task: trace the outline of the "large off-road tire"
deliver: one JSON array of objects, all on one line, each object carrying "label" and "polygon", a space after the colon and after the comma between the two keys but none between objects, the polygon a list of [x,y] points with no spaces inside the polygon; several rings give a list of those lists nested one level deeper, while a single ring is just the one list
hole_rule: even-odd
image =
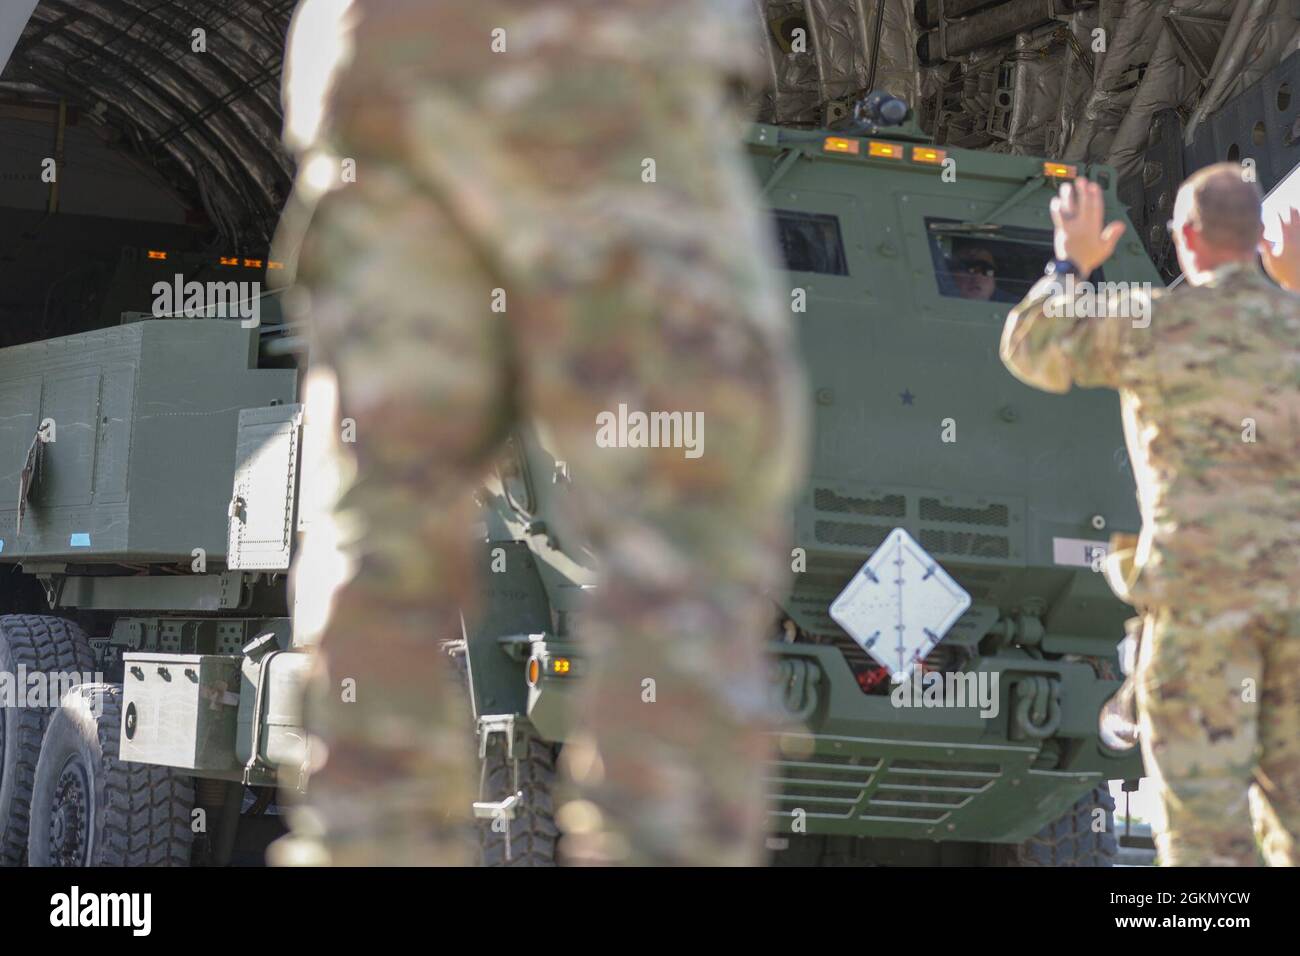
[{"label": "large off-road tire", "polygon": [[[0,865],[21,865],[26,861],[30,805],[34,775],[43,737],[49,717],[57,709],[58,700],[47,701],[48,706],[25,706],[32,702],[20,699],[0,699]],[[76,624],[56,617],[36,615],[0,615],[0,672],[15,695],[26,694],[26,681],[19,683],[20,666],[29,674],[40,672],[51,674],[88,674],[94,670],[94,658],[84,632]]]},{"label": "large off-road tire", "polygon": [[[1060,818],[1020,845],[992,847],[989,863],[1000,866],[1061,866],[1098,867],[1114,865],[1119,854],[1114,825],[1114,800],[1107,787],[1103,784],[1086,794]],[[1098,808],[1104,811],[1104,829],[1097,833],[1094,828]]]},{"label": "large off-road tire", "polygon": [[[533,867],[556,866],[560,834],[554,818],[555,810],[554,793],[558,747],[529,736],[519,752],[518,787],[524,795],[513,820],[500,820],[494,828],[492,821],[479,821],[481,862],[483,866],[506,867]],[[513,761],[507,759],[503,746],[491,749],[483,764],[484,782],[482,801],[501,801],[514,792]],[[509,831],[509,859],[506,853],[506,826]]]},{"label": "large off-road tire", "polygon": [[32,797],[28,853],[32,866],[189,866],[194,835],[190,824],[194,798],[193,779],[170,768],[124,763],[117,759],[121,721],[121,685],[112,684],[86,684],[69,691],[49,722],[37,764]]}]

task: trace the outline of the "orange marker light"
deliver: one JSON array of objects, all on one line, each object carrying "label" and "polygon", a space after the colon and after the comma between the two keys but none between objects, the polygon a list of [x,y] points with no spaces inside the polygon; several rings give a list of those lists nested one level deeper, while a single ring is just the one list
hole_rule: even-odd
[{"label": "orange marker light", "polygon": [[1077,177],[1078,173],[1077,166],[1070,164],[1065,164],[1049,162],[1043,163],[1043,175],[1048,178],[1067,179],[1073,179]]},{"label": "orange marker light", "polygon": [[267,265],[268,269],[284,269],[284,263],[272,260],[268,260]]},{"label": "orange marker light", "polygon": [[147,258],[151,260],[167,260],[167,253],[163,251],[148,250],[147,253]]},{"label": "orange marker light", "polygon": [[902,159],[904,155],[903,146],[900,144],[876,141],[869,142],[869,154],[871,157],[895,159]]},{"label": "orange marker light", "polygon": [[537,658],[532,658],[528,661],[527,672],[527,680],[529,684],[535,686],[539,680],[540,672],[540,665]]},{"label": "orange marker light", "polygon": [[263,260],[257,259],[245,259],[242,264],[248,268],[262,268],[263,264]]},{"label": "orange marker light", "polygon": [[824,150],[827,152],[858,155],[860,151],[860,144],[858,140],[835,137],[827,137],[824,141]]},{"label": "orange marker light", "polygon": [[912,148],[912,161],[917,162],[931,164],[942,164],[946,157],[946,151],[929,147],[923,147],[917,146]]},{"label": "orange marker light", "polygon": [[570,659],[564,658],[555,658],[552,662],[552,671],[556,674],[566,674],[570,672],[571,668],[571,663]]},{"label": "orange marker light", "polygon": [[239,261],[238,257],[219,257],[219,264],[223,266],[235,266],[239,265]]}]

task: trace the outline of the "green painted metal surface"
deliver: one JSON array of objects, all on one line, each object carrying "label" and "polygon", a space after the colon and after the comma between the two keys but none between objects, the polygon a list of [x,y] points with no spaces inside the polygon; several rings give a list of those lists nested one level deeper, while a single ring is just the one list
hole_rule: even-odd
[{"label": "green painted metal surface", "polygon": [[[0,561],[60,560],[79,563],[192,561],[194,549],[203,549],[207,561],[222,561],[226,552],[228,507],[235,465],[236,433],[240,409],[294,400],[296,371],[257,368],[256,333],[234,321],[170,319],[141,322],[0,350]],[[39,426],[52,420],[55,441],[39,444],[39,469],[27,497],[20,534],[18,528],[20,477]]]}]

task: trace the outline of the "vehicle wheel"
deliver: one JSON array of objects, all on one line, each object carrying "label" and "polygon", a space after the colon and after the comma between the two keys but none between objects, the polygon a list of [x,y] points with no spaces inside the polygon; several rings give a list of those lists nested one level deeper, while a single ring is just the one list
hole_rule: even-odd
[{"label": "vehicle wheel", "polygon": [[[558,747],[529,736],[518,761],[518,789],[523,795],[512,820],[479,820],[481,865],[494,867],[532,867],[555,866],[560,835],[554,817],[554,792]],[[480,800],[500,802],[515,792],[513,761],[507,759],[503,746],[490,751],[482,766],[484,783]],[[507,827],[509,835],[509,858],[507,854]]]},{"label": "vehicle wheel", "polygon": [[[991,848],[989,863],[999,866],[1055,866],[1106,867],[1114,865],[1119,852],[1114,827],[1114,800],[1107,787],[1103,784],[1086,794],[1059,819],[1019,846],[1000,845]],[[1105,812],[1105,826],[1101,833],[1093,829],[1097,808]]]},{"label": "vehicle wheel", "polygon": [[121,686],[114,684],[84,684],[69,691],[50,719],[36,767],[28,848],[32,866],[189,866],[194,833],[190,827],[195,794],[192,779],[170,768],[119,762],[118,745],[121,722]]},{"label": "vehicle wheel", "polygon": [[[5,699],[9,695],[0,695],[0,865],[21,865],[26,861],[29,813],[34,775],[44,733],[49,717],[57,708],[57,701],[47,701],[48,706],[18,706],[26,701]],[[39,672],[49,674],[69,673],[88,674],[94,669],[94,658],[84,632],[74,623],[55,617],[35,615],[2,615],[0,619],[0,674],[7,675],[15,694],[26,691],[26,680],[19,684],[19,667],[27,674]]]}]

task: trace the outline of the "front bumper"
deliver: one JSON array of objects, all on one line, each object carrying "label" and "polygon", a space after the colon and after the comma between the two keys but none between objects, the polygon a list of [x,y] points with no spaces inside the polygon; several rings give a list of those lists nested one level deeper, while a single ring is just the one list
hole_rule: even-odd
[{"label": "front bumper", "polygon": [[[1112,779],[1134,779],[1143,775],[1140,752],[1113,753],[1099,744],[1097,723],[1102,704],[1121,686],[1119,681],[1099,679],[1089,663],[1004,655],[981,658],[975,673],[991,691],[994,706],[929,706],[919,696],[907,706],[898,706],[892,695],[864,695],[839,649],[827,645],[785,644],[771,646],[775,662],[773,699],[785,723],[774,735],[774,757],[765,775],[771,796],[770,819],[775,833],[1019,843],[1059,817],[1089,790]],[[572,675],[548,676],[543,668],[541,678],[530,690],[528,716],[536,731],[548,740],[563,740],[569,729],[571,697],[578,684]],[[1058,702],[1048,736],[1024,733],[1019,684],[1050,684]],[[533,656],[580,658],[573,643],[537,642]]]}]

